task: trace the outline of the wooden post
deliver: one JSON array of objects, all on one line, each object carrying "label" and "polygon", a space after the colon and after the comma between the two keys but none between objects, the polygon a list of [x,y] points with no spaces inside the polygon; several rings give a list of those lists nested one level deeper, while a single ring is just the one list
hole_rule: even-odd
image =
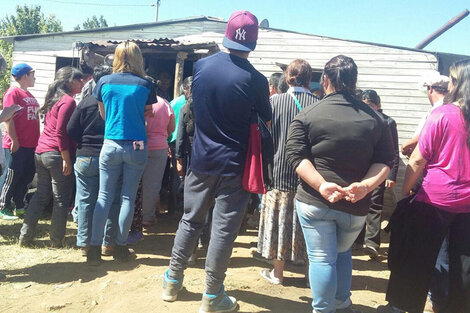
[{"label": "wooden post", "polygon": [[180,94],[180,88],[182,84],[183,79],[184,67],[184,61],[187,57],[189,53],[181,51],[177,53],[175,69],[174,90],[174,98],[177,98]]}]

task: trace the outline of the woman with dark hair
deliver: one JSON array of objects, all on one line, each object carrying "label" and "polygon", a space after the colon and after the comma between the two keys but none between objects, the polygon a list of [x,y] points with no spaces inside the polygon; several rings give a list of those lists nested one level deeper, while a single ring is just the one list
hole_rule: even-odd
[{"label": "woman with dark hair", "polygon": [[283,284],[283,272],[286,260],[290,260],[294,262],[304,261],[306,259],[305,246],[299,222],[295,210],[294,199],[298,178],[295,172],[287,163],[285,146],[289,125],[297,114],[319,100],[309,90],[312,70],[308,62],[302,59],[296,59],[290,63],[286,70],[286,81],[289,86],[287,92],[271,98],[271,103],[273,110],[271,128],[273,137],[274,151],[273,188],[263,196],[261,207],[258,240],[258,252],[265,258],[273,260],[274,270],[265,269],[261,271],[261,276],[273,284]]},{"label": "woman with dark hair", "polygon": [[[134,251],[127,249],[127,240],[132,221],[137,190],[148,156],[148,146],[144,115],[146,111],[151,112],[153,103],[157,102],[155,87],[153,83],[144,78],[143,59],[141,51],[137,44],[126,41],[116,47],[113,65],[113,74],[101,77],[92,93],[98,101],[100,114],[105,121],[104,141],[99,160],[100,178],[98,198],[93,215],[92,230],[90,244],[87,254],[87,261],[89,265],[99,265],[101,261],[101,246],[105,230],[105,225],[109,214],[113,215],[115,208],[112,204],[116,192],[120,190],[121,206],[115,209],[119,210],[118,228],[113,255],[114,259],[125,261],[134,255]],[[122,175],[122,186],[115,184]]]},{"label": "woman with dark hair", "polygon": [[50,203],[51,198],[53,198],[53,207],[50,232],[51,243],[53,247],[62,247],[66,229],[66,223],[69,207],[73,200],[74,188],[73,162],[75,154],[75,144],[68,135],[66,130],[67,124],[76,106],[73,96],[81,92],[83,85],[82,79],[83,75],[78,69],[71,67],[63,67],[57,71],[55,80],[48,88],[45,99],[45,103],[39,111],[45,115],[43,132],[40,136],[35,152],[37,180],[37,189],[28,206],[26,213],[19,240],[22,246],[31,244],[35,233],[35,229],[39,219],[46,206]]},{"label": "woman with dark hair", "polygon": [[326,96],[319,102],[301,111],[292,122],[289,128],[286,150],[287,160],[300,178],[296,196],[296,209],[304,235],[309,259],[309,276],[313,299],[314,312],[331,313],[335,312],[348,313],[354,312],[351,306],[350,293],[352,274],[351,246],[363,227],[370,203],[369,193],[385,180],[389,172],[389,164],[393,158],[391,138],[381,118],[368,106],[355,98],[357,75],[357,67],[352,58],[340,55],[327,62],[323,72],[323,87]]},{"label": "woman with dark hair", "polygon": [[440,308],[434,307],[438,312],[466,313],[470,311],[470,134],[470,59],[456,62],[450,67],[449,84],[449,93],[444,99],[445,104],[433,110],[426,120],[425,125],[419,136],[418,147],[413,151],[406,169],[402,195],[408,196],[419,177],[423,172],[423,183],[415,196],[406,198],[398,203],[396,214],[401,214],[400,220],[392,219],[391,231],[392,233],[389,257],[389,265],[391,272],[386,298],[390,304],[378,308],[378,312],[384,313],[393,312],[422,312],[426,301],[426,294],[429,289],[437,257],[444,239],[448,236],[449,277],[447,301]]}]

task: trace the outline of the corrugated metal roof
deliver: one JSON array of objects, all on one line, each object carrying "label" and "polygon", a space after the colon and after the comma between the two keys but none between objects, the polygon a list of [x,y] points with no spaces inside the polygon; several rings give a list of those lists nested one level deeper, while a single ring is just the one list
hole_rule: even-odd
[{"label": "corrugated metal roof", "polygon": [[[149,48],[159,48],[177,50],[204,49],[217,49],[218,51],[218,46],[215,42],[187,40],[178,40],[167,38],[159,38],[157,39],[148,40],[136,39],[130,39],[126,41],[137,43],[136,44],[142,49]],[[110,49],[114,49],[118,45],[127,40],[109,40],[107,41],[97,41],[85,43],[81,42],[76,42],[76,47],[80,49],[80,48],[87,47],[94,50]]]},{"label": "corrugated metal roof", "polygon": [[[179,44],[179,41],[167,38],[158,38],[160,39],[147,40],[135,39],[131,39],[127,40],[127,41],[136,43],[140,48],[145,47],[170,47],[175,44]],[[123,40],[110,40],[106,41],[96,41],[84,44],[91,48],[100,47],[104,48],[108,47],[115,46],[125,41]]]},{"label": "corrugated metal roof", "polygon": [[[219,23],[227,23],[224,19],[216,17],[206,16],[196,16],[185,18],[168,20],[166,21],[146,23],[110,27],[87,30],[83,30],[63,32],[56,33],[34,34],[26,35],[8,36],[0,37],[0,40],[4,40],[9,42],[13,42],[16,40],[24,40],[41,37],[72,34],[101,32],[143,28],[176,23],[182,23],[196,21],[209,21]],[[425,53],[430,53],[436,55],[442,55],[443,53],[400,46],[364,41],[325,36],[277,28],[269,27],[270,30],[306,35],[345,41],[363,44],[366,44],[384,47],[418,52]],[[444,53],[447,55],[451,55],[461,57],[468,57],[464,55]]]},{"label": "corrugated metal roof", "polygon": [[15,40],[25,40],[40,37],[55,36],[71,34],[90,33],[109,31],[117,31],[122,30],[143,28],[155,26],[168,24],[188,22],[195,21],[206,21],[221,22],[225,23],[224,19],[218,17],[204,16],[193,16],[195,17],[190,17],[178,19],[173,19],[164,21],[145,23],[134,24],[128,25],[107,27],[103,28],[98,28],[86,30],[82,30],[61,32],[50,33],[32,34],[23,35],[7,36],[0,37],[0,39],[5,41],[12,42]]}]

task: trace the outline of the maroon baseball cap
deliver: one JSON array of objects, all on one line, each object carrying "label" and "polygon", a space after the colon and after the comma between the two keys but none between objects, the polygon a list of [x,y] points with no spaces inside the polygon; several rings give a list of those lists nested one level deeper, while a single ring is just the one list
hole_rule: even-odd
[{"label": "maroon baseball cap", "polygon": [[255,49],[258,36],[258,22],[257,18],[253,14],[248,11],[243,10],[232,13],[228,21],[226,29],[225,36],[223,40],[223,46],[229,49],[237,50],[242,51],[252,51]]}]

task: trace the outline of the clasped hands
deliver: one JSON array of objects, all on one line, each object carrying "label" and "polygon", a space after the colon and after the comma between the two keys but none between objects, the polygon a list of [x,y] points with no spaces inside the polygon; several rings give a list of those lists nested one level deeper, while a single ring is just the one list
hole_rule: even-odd
[{"label": "clasped hands", "polygon": [[352,203],[356,203],[365,197],[369,192],[368,186],[360,182],[356,182],[346,187],[342,187],[335,183],[329,182],[323,182],[319,187],[319,192],[325,199],[331,203],[334,203],[342,199],[343,199]]}]

